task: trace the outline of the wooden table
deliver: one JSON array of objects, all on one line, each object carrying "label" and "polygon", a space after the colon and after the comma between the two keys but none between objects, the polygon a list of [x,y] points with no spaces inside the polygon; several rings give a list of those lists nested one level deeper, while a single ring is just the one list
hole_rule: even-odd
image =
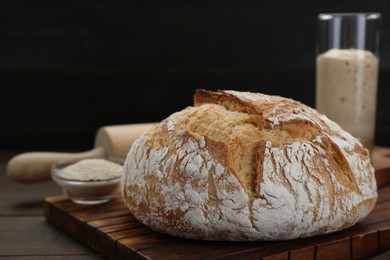
[{"label": "wooden table", "polygon": [[19,184],[12,181],[6,177],[5,167],[7,161],[18,152],[0,151],[0,259],[9,259],[16,260],[28,258],[29,259],[45,260],[52,259],[73,259],[77,260],[98,259],[105,259],[93,250],[77,241],[57,228],[46,222],[42,210],[44,198],[50,196],[61,194],[61,190],[55,183],[51,181],[35,184]]},{"label": "wooden table", "polygon": [[[6,162],[14,155],[18,153],[15,151],[0,151],[0,259],[45,259],[104,259],[99,254],[71,237],[47,222],[43,216],[42,206],[45,197],[51,196],[60,195],[61,191],[57,185],[51,181],[35,184],[19,184],[12,181],[7,178],[5,172]],[[374,157],[374,162],[377,167],[381,168],[390,167],[390,148],[377,148]],[[376,260],[381,260],[390,259],[390,251],[374,258]]]}]

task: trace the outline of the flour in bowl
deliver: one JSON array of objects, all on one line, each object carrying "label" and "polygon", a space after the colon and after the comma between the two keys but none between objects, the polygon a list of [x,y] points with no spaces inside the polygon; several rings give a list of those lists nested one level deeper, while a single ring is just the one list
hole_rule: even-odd
[{"label": "flour in bowl", "polygon": [[117,178],[121,176],[123,168],[123,166],[113,162],[104,159],[96,158],[90,159],[84,159],[77,162],[66,167],[59,171],[57,175],[61,178],[70,180],[85,181],[93,181],[108,180]]}]

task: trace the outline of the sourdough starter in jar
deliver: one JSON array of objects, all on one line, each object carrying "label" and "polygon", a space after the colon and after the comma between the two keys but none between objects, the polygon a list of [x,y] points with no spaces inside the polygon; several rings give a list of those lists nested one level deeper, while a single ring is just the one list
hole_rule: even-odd
[{"label": "sourdough starter in jar", "polygon": [[374,143],[375,120],[377,88],[378,66],[378,59],[372,52],[363,50],[353,49],[331,49],[317,57],[316,108],[322,113],[339,124],[342,128],[358,138],[367,149],[372,150]]}]

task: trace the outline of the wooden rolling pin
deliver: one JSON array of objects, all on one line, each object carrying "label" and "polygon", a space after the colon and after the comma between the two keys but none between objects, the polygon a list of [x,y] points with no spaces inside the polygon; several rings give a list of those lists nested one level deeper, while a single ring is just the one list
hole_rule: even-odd
[{"label": "wooden rolling pin", "polygon": [[75,153],[40,152],[34,152],[19,154],[14,157],[8,162],[6,171],[8,176],[15,181],[25,183],[32,183],[51,179],[51,167],[53,163],[66,159],[81,159],[91,157],[99,157],[110,156],[124,159],[126,156],[133,142],[149,127],[154,123],[145,123],[143,124],[134,124],[124,125],[106,126],[99,128],[95,137],[94,149],[85,152]]}]

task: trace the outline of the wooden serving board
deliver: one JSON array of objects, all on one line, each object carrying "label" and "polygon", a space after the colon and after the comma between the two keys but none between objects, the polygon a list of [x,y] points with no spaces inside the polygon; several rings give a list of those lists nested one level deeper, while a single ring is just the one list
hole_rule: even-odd
[{"label": "wooden serving board", "polygon": [[372,213],[360,223],[348,229],[331,234],[309,238],[286,241],[266,242],[220,242],[200,241],[176,238],[156,232],[146,227],[135,219],[123,204],[122,199],[119,195],[113,200],[107,203],[98,205],[79,205],[72,202],[64,196],[46,198],[44,206],[44,215],[48,221],[94,249],[99,253],[110,259],[223,259],[326,259],[358,259],[377,255],[390,249],[390,186],[388,185],[380,188],[378,202]]}]

